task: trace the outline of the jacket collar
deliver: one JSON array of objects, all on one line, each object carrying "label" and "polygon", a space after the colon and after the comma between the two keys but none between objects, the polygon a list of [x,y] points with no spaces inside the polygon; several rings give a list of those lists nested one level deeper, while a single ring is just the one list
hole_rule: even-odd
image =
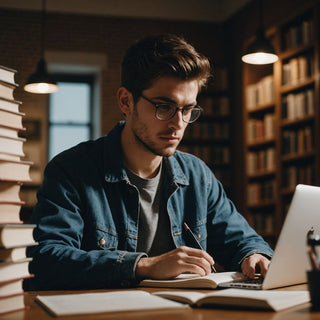
[{"label": "jacket collar", "polygon": [[[130,182],[129,181],[122,159],[121,138],[121,133],[126,121],[120,121],[110,132],[104,139],[104,151],[103,149],[104,164],[105,180],[110,183],[124,181]],[[169,179],[174,183],[185,185],[189,185],[189,182],[174,154],[173,156],[164,158],[165,170],[168,175]]]}]

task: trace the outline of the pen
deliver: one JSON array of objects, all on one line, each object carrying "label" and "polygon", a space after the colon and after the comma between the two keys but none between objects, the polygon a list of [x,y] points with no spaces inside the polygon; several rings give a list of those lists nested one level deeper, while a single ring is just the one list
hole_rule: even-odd
[{"label": "pen", "polygon": [[[186,223],[184,221],[184,226],[186,231],[190,236],[190,237],[194,242],[194,243],[198,249],[204,250],[203,249],[201,245],[196,237],[192,231]],[[212,272],[216,272],[216,270],[214,266],[212,264],[211,267]]]},{"label": "pen", "polygon": [[308,252],[311,265],[314,270],[319,270],[320,268],[315,247],[320,244],[320,239],[319,235],[314,235],[314,231],[313,228],[308,232],[307,237]]},{"label": "pen", "polygon": [[315,255],[313,250],[309,246],[308,251],[309,257],[311,265],[313,269],[314,270],[319,270],[319,266]]}]

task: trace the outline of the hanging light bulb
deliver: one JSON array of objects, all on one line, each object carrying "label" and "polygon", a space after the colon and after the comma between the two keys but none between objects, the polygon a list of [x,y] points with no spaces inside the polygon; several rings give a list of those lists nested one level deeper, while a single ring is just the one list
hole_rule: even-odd
[{"label": "hanging light bulb", "polygon": [[45,0],[42,0],[42,15],[41,38],[41,58],[38,63],[36,71],[29,77],[24,87],[24,90],[31,93],[43,94],[47,94],[55,92],[59,89],[52,75],[47,72],[46,63],[44,59],[44,44],[45,22]]},{"label": "hanging light bulb", "polygon": [[276,62],[278,58],[272,45],[268,39],[266,38],[265,33],[263,28],[262,17],[262,1],[260,1],[259,12],[260,13],[259,26],[256,33],[256,39],[251,45],[250,44],[242,57],[242,61],[249,64],[259,64],[257,65],[270,64]]},{"label": "hanging light bulb", "polygon": [[24,90],[28,92],[42,94],[46,94],[56,92],[58,89],[58,87],[52,76],[47,72],[46,67],[46,63],[45,61],[42,57],[39,62],[35,73],[32,74],[28,79],[24,87]]}]

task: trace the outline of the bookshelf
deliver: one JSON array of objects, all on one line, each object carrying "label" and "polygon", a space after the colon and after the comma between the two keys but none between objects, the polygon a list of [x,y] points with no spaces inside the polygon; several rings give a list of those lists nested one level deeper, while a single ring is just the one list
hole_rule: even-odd
[{"label": "bookshelf", "polygon": [[231,156],[231,117],[228,84],[228,70],[224,66],[214,67],[213,74],[213,79],[205,90],[198,95],[198,103],[204,110],[202,115],[195,123],[188,125],[184,138],[179,149],[186,152],[193,154],[205,161],[207,165],[211,168],[216,176],[222,183],[229,196],[231,193],[231,168],[230,164]]},{"label": "bookshelf", "polygon": [[246,216],[249,222],[255,229],[259,233],[266,238],[272,238],[274,235],[274,230],[275,218],[273,214],[276,206],[276,127],[275,123],[276,117],[275,82],[272,65],[260,66],[246,65],[244,71],[245,81],[244,96],[245,100],[244,105],[244,140],[245,188],[246,192],[245,199]]},{"label": "bookshelf", "polygon": [[284,218],[294,191],[295,185],[299,183],[319,185],[320,181],[319,170],[319,130],[319,111],[317,107],[319,103],[319,36],[318,32],[319,4],[302,11],[279,27],[280,49],[280,61],[279,65],[280,85],[278,92],[279,108],[278,114],[279,124],[279,171],[279,208],[280,219],[281,223]]},{"label": "bookshelf", "polygon": [[244,98],[243,123],[245,140],[243,153],[244,157],[245,213],[250,224],[273,245],[280,231],[296,185],[300,183],[315,185],[320,185],[320,161],[319,139],[320,127],[318,106],[319,102],[319,32],[318,20],[319,16],[319,5],[315,4],[301,10],[288,17],[278,25],[273,27],[268,34],[279,55],[279,61],[272,65],[255,66],[243,64],[243,94]]}]

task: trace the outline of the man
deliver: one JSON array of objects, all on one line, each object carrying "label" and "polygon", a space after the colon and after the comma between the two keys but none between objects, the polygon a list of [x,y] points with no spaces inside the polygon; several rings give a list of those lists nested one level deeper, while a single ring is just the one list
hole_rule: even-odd
[{"label": "man", "polygon": [[[117,93],[119,106],[126,120],[118,124],[108,135],[97,140],[83,143],[60,154],[47,165],[43,183],[38,193],[38,202],[33,213],[32,222],[38,224],[33,237],[40,245],[28,251],[34,260],[30,263],[30,271],[36,275],[30,282],[30,289],[38,290],[59,289],[124,287],[136,285],[143,278],[169,279],[187,271],[203,276],[209,274],[215,261],[228,270],[242,270],[245,275],[253,278],[256,268],[264,275],[267,270],[272,250],[249,226],[227,197],[221,185],[207,166],[196,157],[176,150],[188,124],[196,121],[201,112],[196,100],[200,89],[205,85],[210,74],[210,63],[189,44],[177,36],[166,35],[145,38],[128,49],[122,64],[122,84]],[[204,250],[194,248],[183,226],[186,222],[196,235]]]}]

